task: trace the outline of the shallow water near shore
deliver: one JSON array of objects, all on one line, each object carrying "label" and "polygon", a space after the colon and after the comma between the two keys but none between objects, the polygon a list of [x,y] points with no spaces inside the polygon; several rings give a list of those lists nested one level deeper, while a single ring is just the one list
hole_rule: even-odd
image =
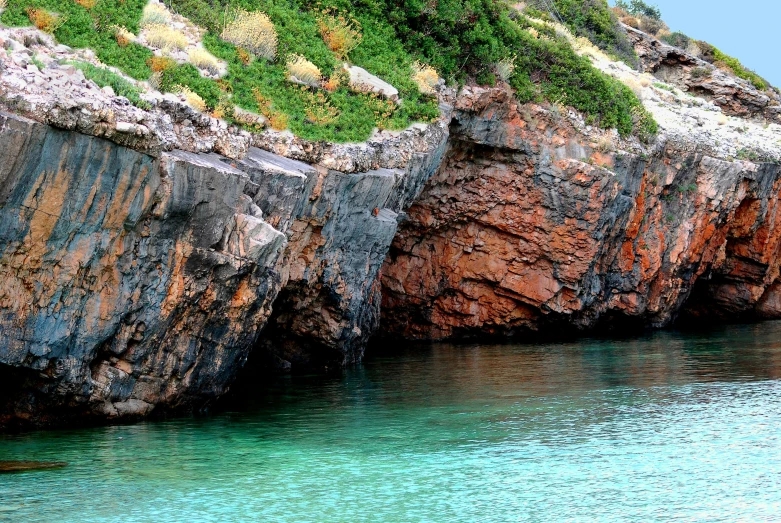
[{"label": "shallow water near shore", "polygon": [[122,426],[0,435],[0,460],[68,461],[67,468],[0,475],[0,521],[62,522],[405,522],[778,521],[781,516],[781,322],[721,328],[707,333],[662,332],[638,338],[524,345],[436,345],[409,347],[397,354],[372,357],[362,366],[335,377],[299,376],[259,380],[231,410],[210,417],[177,419]]}]

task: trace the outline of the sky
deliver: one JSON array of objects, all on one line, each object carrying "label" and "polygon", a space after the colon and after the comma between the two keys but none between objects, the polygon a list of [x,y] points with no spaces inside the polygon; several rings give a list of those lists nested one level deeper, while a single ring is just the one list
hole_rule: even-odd
[{"label": "sky", "polygon": [[[659,6],[663,18],[672,31],[680,31],[693,38],[707,41],[729,55],[736,57],[747,67],[754,70],[775,86],[781,86],[781,4],[781,0],[646,0],[647,4]],[[614,6],[615,0],[610,0],[610,4]]]}]

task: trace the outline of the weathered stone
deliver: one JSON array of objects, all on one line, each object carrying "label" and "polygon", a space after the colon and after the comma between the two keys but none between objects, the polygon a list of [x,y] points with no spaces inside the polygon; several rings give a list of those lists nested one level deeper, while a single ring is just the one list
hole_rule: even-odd
[{"label": "weathered stone", "polygon": [[756,88],[749,82],[724,71],[686,51],[667,44],[643,32],[628,26],[624,26],[640,60],[642,69],[661,79],[697,96],[704,97],[711,100],[727,114],[740,117],[761,118],[781,123],[781,95],[774,90],[762,91]]},{"label": "weathered stone", "polygon": [[10,368],[35,369],[24,389],[30,396],[3,398],[5,410],[19,415],[30,411],[40,418],[79,414],[129,417],[146,415],[158,404],[174,409],[221,395],[256,340],[282,281],[279,272],[286,237],[256,217],[244,215],[243,191],[249,180],[246,174],[210,156],[176,151],[158,159],[95,138],[58,130],[10,115],[0,115],[0,232],[0,365],[7,373]]},{"label": "weathered stone", "polygon": [[344,63],[344,68],[348,73],[350,77],[350,86],[354,89],[361,92],[375,93],[385,98],[392,100],[398,100],[399,91],[390,84],[386,82],[362,68]]},{"label": "weathered stone", "polygon": [[[251,352],[261,365],[288,370],[304,366],[333,367],[360,360],[368,337],[376,332],[382,310],[385,334],[417,338],[589,329],[601,324],[668,325],[682,309],[688,317],[781,315],[778,214],[779,166],[732,159],[736,157],[779,158],[781,127],[722,116],[715,102],[738,115],[758,115],[763,101],[735,79],[721,80],[712,103],[642,83],[636,90],[660,124],[660,136],[651,146],[591,127],[574,109],[517,103],[509,91],[468,86],[461,91],[439,90],[442,118],[430,125],[416,124],[401,132],[378,131],[364,144],[317,143],[271,129],[252,135],[195,110],[170,95],[144,94],[151,110],[142,110],[84,80],[80,72],[66,66],[27,71],[31,52],[22,50],[2,59],[8,73],[0,75],[0,104],[30,118],[0,115],[0,423],[47,424],[81,416],[105,419],[141,417],[160,409],[174,410],[204,405],[225,392]],[[595,66],[621,79],[641,76],[624,65],[594,59]],[[25,36],[34,29],[1,29],[3,35]]]},{"label": "weathered stone", "polygon": [[383,295],[382,329],[387,335],[423,339],[449,338],[479,334],[512,335],[535,331],[587,330],[603,324],[667,326],[688,301],[694,287],[698,288],[686,314],[735,316],[743,313],[778,316],[775,282],[779,273],[781,234],[777,212],[781,183],[781,166],[712,158],[698,150],[697,144],[663,143],[646,158],[631,154],[600,151],[576,130],[541,108],[522,107],[502,90],[478,90],[457,104],[449,150],[438,173],[431,178],[401,226],[382,271]]}]

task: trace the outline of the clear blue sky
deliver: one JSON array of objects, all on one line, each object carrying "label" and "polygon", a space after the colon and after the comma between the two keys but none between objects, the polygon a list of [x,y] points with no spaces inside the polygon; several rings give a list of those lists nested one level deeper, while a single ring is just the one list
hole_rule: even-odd
[{"label": "clear blue sky", "polygon": [[[707,41],[729,55],[736,57],[747,67],[754,70],[776,86],[781,86],[781,13],[781,0],[644,0],[651,5],[656,5],[661,9],[663,19],[670,27],[672,31],[678,30],[693,38]],[[610,0],[610,4],[614,6],[615,0]]]}]

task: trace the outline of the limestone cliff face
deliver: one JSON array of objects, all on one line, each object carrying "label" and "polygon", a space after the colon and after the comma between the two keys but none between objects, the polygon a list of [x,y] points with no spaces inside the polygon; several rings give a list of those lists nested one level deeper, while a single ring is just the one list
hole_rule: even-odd
[{"label": "limestone cliff face", "polygon": [[[336,367],[361,361],[367,339],[376,331],[379,321],[380,287],[377,275],[396,233],[398,213],[407,207],[439,164],[447,133],[440,132],[427,152],[415,154],[405,168],[390,169],[384,168],[349,174],[325,168],[312,169],[306,181],[295,217],[287,230],[290,239],[284,263],[287,283],[274,306],[274,312],[261,341],[270,368],[290,369],[291,365]],[[266,183],[275,184],[268,177]]]},{"label": "limestone cliff face", "polygon": [[61,415],[63,406],[75,412],[113,417],[147,413],[156,404],[175,406],[220,395],[252,345],[281,283],[279,268],[286,238],[262,219],[244,192],[248,175],[211,157],[184,152],[167,154],[156,159],[97,138],[59,130],[6,114],[0,116],[1,195],[0,200],[0,369],[3,379],[23,381],[13,393],[2,396],[13,416],[32,416],[41,421]]},{"label": "limestone cliff face", "polygon": [[[377,328],[380,301],[377,275],[397,228],[397,214],[409,204],[438,165],[448,135],[445,123],[415,129],[361,148],[362,156],[302,147],[298,156],[311,160],[310,164],[251,147],[242,159],[174,150],[151,156],[116,143],[0,112],[0,415],[0,425],[18,423],[47,424],[80,417],[106,419],[146,416],[155,408],[173,410],[204,405],[224,393],[254,348],[274,370],[295,365],[340,365],[361,359],[366,338]],[[302,144],[284,137],[288,157]]]},{"label": "limestone cliff face", "polygon": [[[757,119],[778,120],[778,93],[764,93],[711,67],[710,76],[691,73],[704,65],[684,52],[630,31],[646,70],[690,93],[663,86],[620,63],[594,58],[595,65],[634,86],[664,131],[651,146],[592,128],[575,111],[553,105],[518,104],[507,86],[440,91],[442,119],[397,133],[380,132],[363,144],[314,143],[271,130],[251,135],[166,97],[145,111],[84,81],[52,94],[38,81],[0,74],[0,142],[0,425],[57,423],[75,418],[114,419],[203,406],[226,392],[248,358],[265,371],[333,368],[359,361],[373,333],[412,340],[588,330],[603,326],[666,326],[676,319],[781,317],[781,162],[738,161],[733,157],[780,158],[781,127]],[[53,83],[71,75],[66,68],[46,69]]]},{"label": "limestone cliff face", "polygon": [[696,143],[660,141],[649,154],[599,151],[600,146],[546,108],[518,105],[506,90],[474,88],[461,95],[452,121],[450,145],[441,167],[410,210],[394,242],[382,271],[384,332],[394,336],[429,339],[481,334],[518,334],[531,331],[585,330],[603,323],[663,326],[671,323],[697,287],[689,315],[754,313],[771,316],[779,315],[779,199],[781,165],[716,159]]},{"label": "limestone cliff face", "polygon": [[262,144],[269,149],[308,160],[308,164],[254,148],[240,165],[251,177],[256,186],[252,191],[267,220],[288,236],[282,267],[283,289],[274,304],[273,313],[261,337],[258,357],[267,369],[286,370],[292,367],[336,367],[360,361],[368,338],[378,329],[380,301],[378,273],[396,233],[398,213],[407,208],[439,165],[447,140],[447,125],[445,121],[422,128],[405,131],[404,135],[355,147],[346,146],[346,154],[300,147],[284,138],[282,143],[272,141]]}]

